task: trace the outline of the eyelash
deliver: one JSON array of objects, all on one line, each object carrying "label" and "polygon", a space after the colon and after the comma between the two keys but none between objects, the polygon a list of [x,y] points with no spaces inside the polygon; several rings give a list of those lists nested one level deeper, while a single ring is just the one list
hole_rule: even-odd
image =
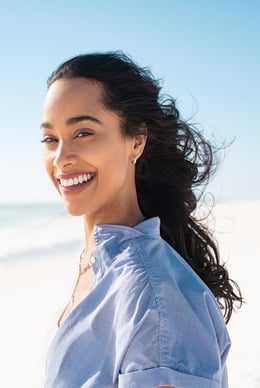
[{"label": "eyelash", "polygon": [[[87,137],[92,135],[94,134],[89,131],[85,130],[86,131],[81,131],[76,134],[75,137],[75,138],[80,137]],[[80,136],[81,135],[83,136]]]},{"label": "eyelash", "polygon": [[[87,137],[92,135],[94,134],[89,131],[82,131],[80,132],[74,136],[74,140],[76,138]],[[41,143],[51,143],[59,141],[55,138],[50,136],[47,136],[41,140]]]},{"label": "eyelash", "polygon": [[54,138],[50,137],[46,137],[42,139],[41,142],[42,143],[50,143],[58,141]]}]

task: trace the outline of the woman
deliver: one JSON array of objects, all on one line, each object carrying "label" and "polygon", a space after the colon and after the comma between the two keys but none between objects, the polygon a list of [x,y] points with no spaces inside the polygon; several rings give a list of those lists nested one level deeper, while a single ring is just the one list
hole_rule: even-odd
[{"label": "woman", "polygon": [[149,71],[139,67],[123,54],[118,52],[89,54],[75,57],[62,64],[49,78],[42,123],[45,167],[54,185],[60,194],[66,209],[71,215],[83,215],[85,231],[85,246],[80,257],[78,278],[70,302],[60,317],[59,327],[48,354],[46,384],[47,388],[110,387],[138,388],[167,387],[188,388],[227,387],[226,358],[231,344],[219,306],[224,309],[226,320],[230,318],[234,302],[241,302],[240,289],[235,290],[225,268],[220,264],[217,248],[208,230],[197,221],[193,212],[198,204],[193,188],[206,181],[211,174],[213,154],[211,145],[200,134],[181,120],[173,99],[168,97],[164,101],[160,93],[160,87]]}]

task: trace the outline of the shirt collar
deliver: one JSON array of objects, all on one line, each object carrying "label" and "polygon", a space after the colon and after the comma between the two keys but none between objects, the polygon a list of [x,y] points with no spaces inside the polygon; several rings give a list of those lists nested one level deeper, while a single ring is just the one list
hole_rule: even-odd
[{"label": "shirt collar", "polygon": [[133,227],[121,225],[107,224],[95,225],[94,230],[94,235],[95,247],[92,253],[92,267],[96,275],[101,275],[111,264],[115,258],[120,253],[122,245],[128,240],[144,236],[149,236],[155,238],[160,238],[160,221],[159,217],[153,217],[142,222]]},{"label": "shirt collar", "polygon": [[144,235],[150,235],[148,236],[158,237],[160,234],[160,221],[159,217],[153,217],[142,222],[133,227],[122,225],[107,224],[95,225],[94,230],[94,234],[95,246],[97,247],[101,245],[108,240],[116,238],[118,243],[122,243],[127,240]]}]

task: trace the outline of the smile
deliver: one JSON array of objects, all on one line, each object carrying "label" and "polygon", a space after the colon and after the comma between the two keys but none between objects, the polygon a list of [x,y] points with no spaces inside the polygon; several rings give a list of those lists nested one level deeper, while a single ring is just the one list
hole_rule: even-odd
[{"label": "smile", "polygon": [[90,181],[94,176],[94,174],[93,173],[89,173],[87,174],[83,174],[73,178],[65,179],[60,179],[59,181],[61,186],[66,187],[70,187],[74,186]]}]

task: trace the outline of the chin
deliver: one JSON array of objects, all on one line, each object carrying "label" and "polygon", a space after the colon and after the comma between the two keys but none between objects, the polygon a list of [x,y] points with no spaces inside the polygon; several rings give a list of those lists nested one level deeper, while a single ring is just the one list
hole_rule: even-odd
[{"label": "chin", "polygon": [[84,214],[84,210],[78,206],[76,206],[72,204],[67,202],[68,201],[63,201],[63,203],[64,207],[68,214],[70,214],[72,216],[83,216]]}]

